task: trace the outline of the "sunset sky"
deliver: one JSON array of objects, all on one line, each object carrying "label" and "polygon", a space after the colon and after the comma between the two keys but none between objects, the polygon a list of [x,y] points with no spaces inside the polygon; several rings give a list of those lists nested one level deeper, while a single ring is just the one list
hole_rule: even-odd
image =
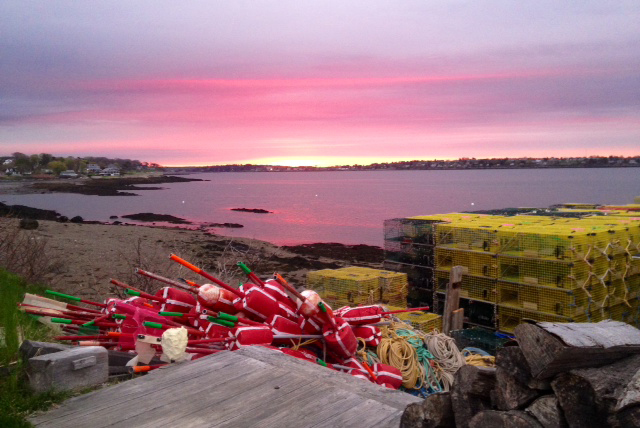
[{"label": "sunset sky", "polygon": [[127,158],[169,165],[206,165],[236,163],[331,165],[419,159],[617,155],[640,155],[640,1],[587,0],[405,1],[236,0],[230,1],[53,1],[3,0],[0,4],[0,156],[14,152]]}]

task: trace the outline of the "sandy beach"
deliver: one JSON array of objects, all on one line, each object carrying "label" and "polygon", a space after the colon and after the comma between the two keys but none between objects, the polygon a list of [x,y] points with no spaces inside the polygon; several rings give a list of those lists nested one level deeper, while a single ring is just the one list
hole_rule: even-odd
[{"label": "sandy beach", "polygon": [[169,260],[170,254],[174,253],[230,284],[235,285],[247,279],[235,265],[238,261],[243,261],[265,280],[277,271],[296,286],[304,286],[307,271],[355,265],[381,268],[382,250],[376,247],[360,246],[346,246],[339,244],[316,244],[292,247],[279,247],[267,242],[243,238],[232,238],[193,230],[127,225],[113,225],[60,222],[39,220],[39,227],[34,230],[20,230],[18,219],[0,218],[0,229],[4,236],[20,233],[24,242],[38,242],[41,255],[52,268],[42,280],[54,290],[91,299],[101,299],[118,291],[109,281],[113,278],[145,290],[155,291],[163,285],[157,281],[152,281],[134,273],[136,267],[173,279],[186,278],[202,283],[207,282],[204,278]]}]

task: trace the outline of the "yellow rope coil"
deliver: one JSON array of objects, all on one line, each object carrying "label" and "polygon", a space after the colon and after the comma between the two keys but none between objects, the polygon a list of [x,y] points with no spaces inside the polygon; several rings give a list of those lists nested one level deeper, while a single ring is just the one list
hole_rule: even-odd
[{"label": "yellow rope coil", "polygon": [[465,359],[466,364],[469,365],[483,367],[495,367],[495,358],[496,357],[492,356],[472,355],[468,355]]},{"label": "yellow rope coil", "polygon": [[425,374],[424,367],[420,364],[414,347],[403,337],[397,335],[394,330],[390,330],[387,337],[383,337],[377,349],[377,353],[380,359],[383,364],[390,365],[399,369],[402,375],[403,381],[403,386],[407,388],[415,388],[419,389],[423,384],[425,379]]}]

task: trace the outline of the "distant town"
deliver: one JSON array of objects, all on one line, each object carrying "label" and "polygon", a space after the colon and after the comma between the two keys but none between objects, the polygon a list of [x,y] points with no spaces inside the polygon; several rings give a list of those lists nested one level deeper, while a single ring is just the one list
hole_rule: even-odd
[{"label": "distant town", "polygon": [[299,171],[344,171],[399,170],[451,170],[474,169],[520,169],[543,168],[600,168],[623,167],[640,167],[640,156],[625,157],[613,156],[526,158],[492,158],[488,159],[462,158],[455,160],[417,160],[361,165],[341,165],[328,167],[306,166],[285,166],[242,164],[235,164],[204,166],[166,167],[157,163],[143,162],[136,160],[101,157],[57,157],[50,154],[38,154],[28,155],[21,153],[14,153],[10,156],[0,156],[0,177],[22,177],[45,178],[49,177],[76,178],[83,176],[120,176],[126,174],[148,173],[165,174],[187,174],[209,172],[276,172]]},{"label": "distant town", "polygon": [[291,167],[285,166],[241,164],[198,167],[169,167],[163,168],[166,173],[221,172],[270,172],[293,171],[359,171],[382,170],[450,170],[473,169],[501,169],[546,168],[595,168],[618,167],[640,167],[640,156],[626,157],[613,156],[605,157],[595,157],[545,158],[493,158],[489,159],[461,158],[457,160],[416,160],[385,163],[375,163],[367,165],[345,165],[326,167],[304,166]]}]

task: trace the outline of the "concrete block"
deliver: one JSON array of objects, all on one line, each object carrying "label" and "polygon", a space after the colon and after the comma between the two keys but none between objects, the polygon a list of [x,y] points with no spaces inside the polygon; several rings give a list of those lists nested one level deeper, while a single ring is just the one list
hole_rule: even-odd
[{"label": "concrete block", "polygon": [[77,347],[45,355],[30,358],[27,365],[27,375],[31,389],[37,392],[43,392],[54,389],[60,391],[74,390],[98,385],[107,381],[109,373],[108,360],[108,353],[105,348],[97,346],[89,346],[87,347]]},{"label": "concrete block", "polygon": [[28,340],[24,340],[20,346],[19,351],[23,361],[27,361],[31,358],[38,356],[45,355],[70,349],[73,347],[71,346],[62,344],[45,342],[40,342]]}]

